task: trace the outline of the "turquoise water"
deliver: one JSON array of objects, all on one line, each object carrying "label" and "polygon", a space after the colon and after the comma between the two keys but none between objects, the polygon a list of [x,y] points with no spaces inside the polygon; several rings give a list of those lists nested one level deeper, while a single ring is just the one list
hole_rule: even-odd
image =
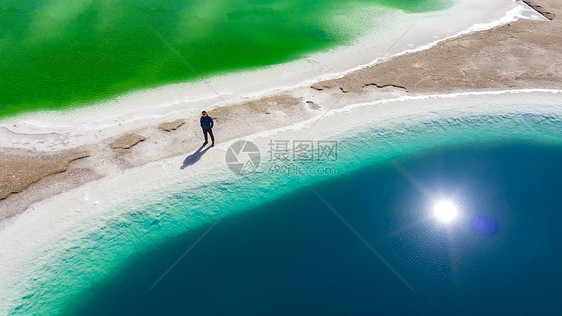
[{"label": "turquoise water", "polygon": [[[414,12],[439,10],[451,5],[450,0],[311,0],[305,1],[283,0],[224,0],[208,1],[186,0],[149,1],[71,0],[3,0],[0,12],[0,118],[20,113],[41,110],[62,110],[103,100],[131,91],[169,84],[196,80],[213,75],[286,62],[345,43],[359,36],[364,27],[365,9],[375,6]],[[367,16],[370,22],[378,17]]]},{"label": "turquoise water", "polygon": [[[68,232],[68,236],[81,236],[61,251],[56,244],[44,254],[39,254],[42,263],[37,267],[38,271],[25,287],[25,296],[13,311],[17,313],[72,313],[83,308],[95,308],[91,305],[105,297],[111,288],[125,289],[132,284],[138,285],[138,289],[144,288],[145,282],[156,279],[169,265],[172,253],[177,254],[178,245],[187,242],[227,212],[225,219],[225,233],[235,233],[238,229],[229,229],[229,223],[239,221],[237,225],[259,221],[259,215],[275,205],[266,203],[284,203],[309,191],[308,187],[315,186],[320,192],[326,188],[328,193],[324,192],[333,204],[341,203],[337,194],[329,189],[332,184],[341,189],[349,185],[341,184],[366,171],[381,182],[376,186],[386,190],[384,180],[390,185],[400,179],[387,177],[398,159],[409,159],[421,152],[421,163],[452,152],[462,157],[468,152],[482,150],[503,144],[514,144],[515,147],[500,147],[500,159],[504,159],[510,150],[533,151],[527,156],[530,160],[535,152],[549,164],[549,158],[557,159],[562,140],[560,136],[561,121],[558,115],[516,114],[505,114],[496,116],[471,116],[449,120],[425,122],[389,129],[376,128],[366,130],[356,137],[339,139],[338,161],[329,165],[337,168],[338,176],[310,177],[295,175],[267,175],[263,169],[249,176],[216,182],[195,188],[168,188],[144,204],[122,204],[113,218],[89,222],[92,233]],[[401,199],[415,193],[410,188],[404,191],[396,191],[380,201],[387,203],[389,198]],[[493,214],[482,213],[482,223],[476,222],[476,226],[483,226],[483,238],[491,231],[486,224],[489,218],[499,219]],[[122,299],[124,309],[137,298],[138,291],[130,295],[113,293]],[[395,248],[383,245],[393,256],[408,245],[403,239],[401,247]],[[147,266],[154,266],[141,275],[135,272],[137,281],[131,280],[131,272]],[[425,177],[431,176],[432,167],[411,170],[412,173],[429,172]],[[485,171],[493,171],[493,166],[500,166],[501,162],[491,160]],[[358,263],[364,266],[374,264],[371,256],[360,262],[362,254]],[[316,206],[302,210],[304,217],[307,210],[315,214],[319,211]],[[385,221],[372,219],[385,229],[390,229]],[[392,227],[397,228],[405,223],[397,217]],[[210,265],[215,263],[212,257],[200,257]],[[313,234],[309,238],[333,238]],[[270,216],[278,216],[284,210],[277,210]],[[393,280],[392,275],[385,275],[385,281]],[[453,193],[449,185],[443,193]],[[384,208],[380,211],[389,212],[395,208]],[[534,159],[528,166],[534,171]],[[553,165],[553,174],[560,171]],[[106,306],[95,303],[101,310]],[[285,234],[290,234],[293,230],[288,228]],[[443,230],[436,233],[443,238]],[[276,241],[281,245],[285,238]],[[445,165],[447,159],[439,158]],[[445,273],[444,283],[449,275]],[[459,162],[455,168],[464,164]]]},{"label": "turquoise water", "polygon": [[[121,273],[90,293],[90,297],[68,310],[68,314],[89,315],[121,315],[127,313],[139,315],[172,314],[207,315],[293,315],[455,314],[470,315],[524,314],[554,315],[562,313],[562,273],[560,269],[562,233],[561,229],[562,146],[528,142],[513,142],[504,144],[467,144],[417,152],[378,166],[364,166],[353,172],[295,192],[245,213],[222,220],[166,277],[147,293],[152,284],[203,233],[204,229],[187,232],[129,263]],[[446,197],[454,200],[461,206],[462,218],[446,225],[429,215],[434,197]],[[406,281],[401,281],[337,216],[342,216]],[[316,191],[337,211],[336,215],[316,196]]]}]

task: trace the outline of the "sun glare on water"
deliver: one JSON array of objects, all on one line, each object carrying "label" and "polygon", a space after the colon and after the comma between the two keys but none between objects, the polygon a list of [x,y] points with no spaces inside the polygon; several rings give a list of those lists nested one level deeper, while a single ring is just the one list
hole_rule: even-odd
[{"label": "sun glare on water", "polygon": [[457,219],[459,215],[459,209],[456,203],[452,201],[448,200],[439,200],[434,204],[433,209],[433,214],[436,219],[441,222],[446,223],[450,223]]}]

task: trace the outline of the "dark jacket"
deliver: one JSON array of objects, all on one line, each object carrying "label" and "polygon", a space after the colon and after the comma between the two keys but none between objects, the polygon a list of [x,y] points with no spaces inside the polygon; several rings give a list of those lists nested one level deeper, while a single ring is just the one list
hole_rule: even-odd
[{"label": "dark jacket", "polygon": [[213,128],[214,123],[212,118],[211,117],[207,115],[208,116],[201,116],[200,121],[201,127],[204,129],[209,129]]}]

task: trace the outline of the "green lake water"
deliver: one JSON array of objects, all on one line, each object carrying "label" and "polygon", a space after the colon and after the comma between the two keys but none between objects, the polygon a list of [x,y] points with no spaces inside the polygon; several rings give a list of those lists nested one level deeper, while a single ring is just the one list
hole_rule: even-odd
[{"label": "green lake water", "polygon": [[242,0],[197,1],[191,0],[143,1],[78,0],[4,0],[0,6],[0,118],[20,113],[41,110],[61,110],[104,100],[127,92],[174,83],[191,81],[218,74],[287,62],[308,54],[346,43],[360,35],[363,21],[358,15],[365,14],[364,7],[381,6],[410,13],[444,9],[451,4],[449,0],[346,0],[342,1]]}]

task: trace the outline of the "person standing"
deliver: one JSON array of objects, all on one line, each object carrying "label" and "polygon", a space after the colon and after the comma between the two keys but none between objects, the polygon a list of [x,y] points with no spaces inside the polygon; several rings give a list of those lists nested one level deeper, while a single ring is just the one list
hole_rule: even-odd
[{"label": "person standing", "polygon": [[203,130],[204,138],[205,136],[205,141],[203,145],[206,145],[208,142],[208,136],[209,134],[212,142],[211,147],[214,147],[214,136],[212,130],[212,129],[214,125],[213,119],[209,116],[208,115],[206,111],[202,111],[202,116],[200,119],[200,124]]}]

